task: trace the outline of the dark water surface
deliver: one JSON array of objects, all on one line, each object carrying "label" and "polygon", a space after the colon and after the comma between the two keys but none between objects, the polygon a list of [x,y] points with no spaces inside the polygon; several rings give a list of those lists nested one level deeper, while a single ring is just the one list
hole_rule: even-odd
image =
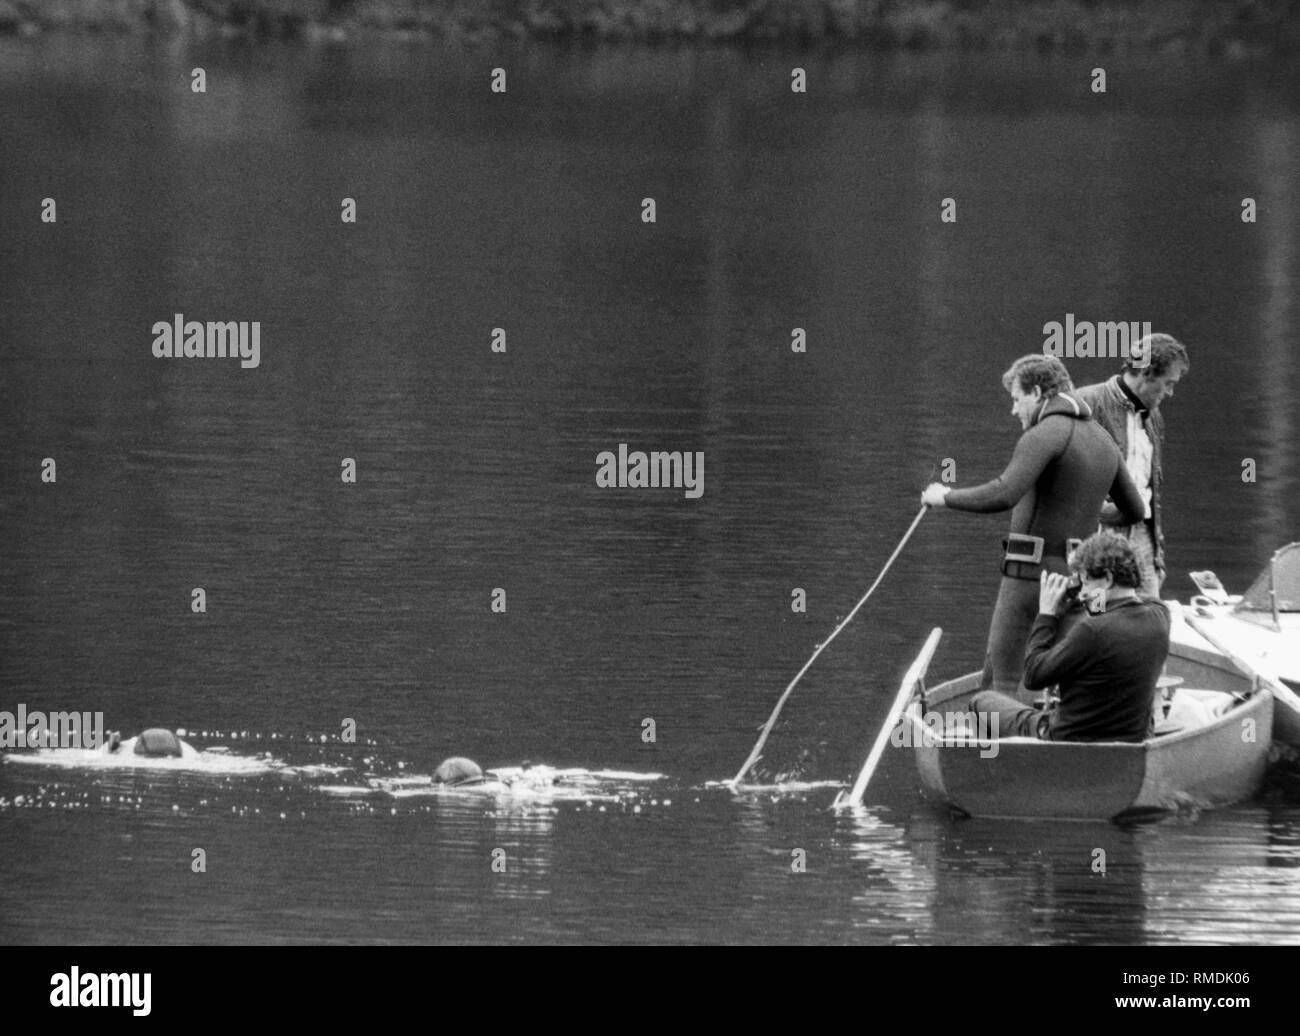
[{"label": "dark water surface", "polygon": [[[1270,65],[1108,61],[1109,93],[1089,92],[1091,60],[790,55],[703,50],[446,50],[428,46],[318,49],[66,39],[0,43],[0,708],[103,710],[110,728],[188,727],[199,744],[370,773],[428,773],[442,756],[661,772],[665,780],[622,802],[514,805],[421,799],[379,803],[328,796],[312,780],[0,768],[0,940],[5,942],[782,941],[847,943],[1300,942],[1300,801],[1279,792],[1238,808],[1142,826],[954,821],[920,798],[911,757],[888,752],[863,816],[833,816],[830,791],[739,797],[702,786],[736,771],[785,683],[869,584],[916,512],[919,491],[946,457],[966,485],[998,473],[1019,433],[998,375],[1056,319],[1145,320],[1189,343],[1193,368],[1167,407],[1169,595],[1187,598],[1189,569],[1211,567],[1237,592],[1300,527],[1297,72]],[[947,631],[931,673],[953,676],[980,663],[1005,516],[929,515],[876,596],[804,679],[772,741],[764,772],[843,780],[859,764],[909,660],[933,625]],[[595,456],[618,446],[705,452],[704,495],[596,488]],[[261,364],[153,358],[151,326],[179,312],[192,319],[261,321]],[[1074,360],[1080,384],[1112,374],[1113,360]],[[808,95],[788,89],[794,63],[809,70]],[[362,744],[339,743],[343,719],[356,719]],[[495,66],[508,67],[508,93],[488,91]],[[358,224],[339,222],[342,198],[358,200]],[[42,198],[57,199],[58,224],[39,222]],[[790,352],[791,328],[807,329],[808,354]],[[957,199],[958,223],[939,222],[942,198]],[[791,613],[791,588],[807,590],[808,614]],[[508,353],[489,351],[492,328],[507,329]],[[57,484],[40,483],[42,458],[57,459]],[[341,458],[357,459],[357,484],[341,483]],[[205,67],[208,93],[188,89],[193,66]],[[207,614],[190,612],[191,588],[206,589]],[[1238,218],[1246,196],[1260,207],[1255,225]],[[644,197],[656,198],[657,223],[640,222]],[[494,587],[506,588],[507,613],[490,611]]]}]

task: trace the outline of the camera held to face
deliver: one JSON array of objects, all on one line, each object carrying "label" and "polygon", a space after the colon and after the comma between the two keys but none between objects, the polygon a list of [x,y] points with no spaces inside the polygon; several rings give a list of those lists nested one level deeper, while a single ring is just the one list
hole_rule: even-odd
[{"label": "camera held to face", "polygon": [[1071,571],[1069,577],[1065,594],[1066,601],[1071,605],[1075,604],[1079,600],[1082,587],[1082,581],[1081,577],[1077,571]]}]

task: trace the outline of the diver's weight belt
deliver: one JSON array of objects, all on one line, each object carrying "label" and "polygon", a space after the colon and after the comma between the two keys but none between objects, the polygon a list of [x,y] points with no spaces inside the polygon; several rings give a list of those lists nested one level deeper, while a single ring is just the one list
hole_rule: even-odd
[{"label": "diver's weight belt", "polygon": [[1080,545],[1082,539],[1073,537],[1048,542],[1043,537],[1018,533],[1011,533],[1002,539],[1004,556],[1001,568],[1002,574],[1011,578],[1030,580],[1038,580],[1044,567],[1044,558],[1061,562],[1060,568],[1064,570],[1064,564],[1070,553]]}]

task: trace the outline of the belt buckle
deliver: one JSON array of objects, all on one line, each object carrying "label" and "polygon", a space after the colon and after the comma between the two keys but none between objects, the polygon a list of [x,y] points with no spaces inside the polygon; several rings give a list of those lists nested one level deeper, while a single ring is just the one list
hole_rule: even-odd
[{"label": "belt buckle", "polygon": [[[1039,564],[1042,558],[1044,546],[1044,541],[1042,537],[1023,534],[1010,533],[1007,538],[1006,545],[1005,561],[1033,564]],[[1020,552],[1028,548],[1028,553]]]}]

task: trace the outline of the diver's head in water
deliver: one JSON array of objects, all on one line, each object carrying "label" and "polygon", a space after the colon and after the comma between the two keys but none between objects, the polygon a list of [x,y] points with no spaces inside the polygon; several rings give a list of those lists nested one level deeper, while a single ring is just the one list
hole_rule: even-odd
[{"label": "diver's head in water", "polygon": [[443,761],[435,770],[434,779],[437,783],[455,784],[462,783],[482,777],[482,771],[478,764],[467,758],[461,757],[452,757]]},{"label": "diver's head in water", "polygon": [[182,757],[183,753],[180,740],[172,731],[160,728],[150,728],[141,733],[136,740],[134,751],[136,755],[151,757]]}]

